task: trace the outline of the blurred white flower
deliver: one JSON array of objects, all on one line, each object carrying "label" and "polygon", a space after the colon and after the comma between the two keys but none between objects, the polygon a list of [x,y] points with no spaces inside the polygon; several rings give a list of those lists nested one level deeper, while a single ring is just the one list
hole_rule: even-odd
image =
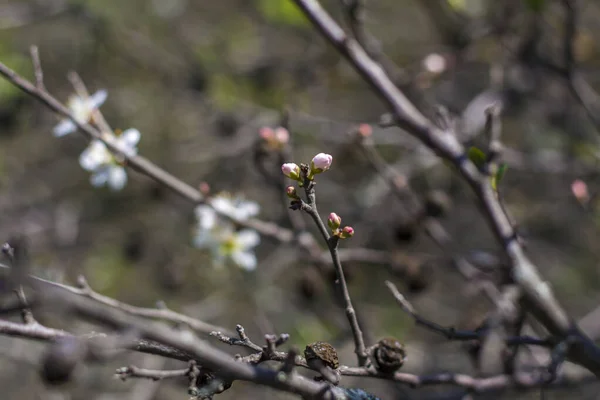
[{"label": "blurred white flower", "polygon": [[[87,98],[83,98],[76,95],[72,95],[67,102],[67,106],[78,123],[88,123],[92,118],[93,112],[101,106],[105,101],[107,97],[107,90],[99,90],[91,96]],[[76,127],[75,123],[69,119],[63,119],[54,127],[53,132],[54,136],[59,137],[66,135],[75,131]]]},{"label": "blurred white flower", "polygon": [[221,267],[229,261],[242,268],[248,270],[254,270],[257,265],[257,259],[253,250],[260,242],[260,235],[255,231],[250,229],[246,229],[236,232],[231,224],[223,223],[208,230],[204,229],[199,229],[194,242],[198,248],[210,250],[212,255],[215,266]]},{"label": "blurred white flower", "polygon": [[256,203],[252,201],[246,200],[241,196],[233,196],[226,192],[222,192],[206,202],[207,204],[198,206],[195,211],[199,228],[207,230],[213,229],[218,223],[218,213],[226,215],[236,221],[244,221],[258,214],[260,210],[260,206]]},{"label": "blurred white flower", "polygon": [[[107,185],[113,190],[121,190],[125,185],[127,181],[127,175],[124,167],[119,161],[111,152],[104,143],[98,140],[94,140],[90,144],[83,152],[80,156],[79,160],[81,167],[93,173],[90,179],[91,184],[96,187]],[[137,154],[137,144],[140,139],[140,132],[136,129],[129,129],[117,136],[108,136],[107,140],[126,155],[131,156]]]},{"label": "blurred white flower", "polygon": [[240,196],[232,196],[227,193],[220,193],[205,204],[198,206],[195,210],[197,221],[197,228],[194,240],[195,247],[210,250],[216,266],[222,266],[229,260],[236,265],[247,270],[256,269],[257,259],[252,249],[260,243],[260,235],[254,230],[246,229],[236,232],[230,221],[219,218],[219,213],[226,215],[236,221],[244,221],[258,214],[260,208],[257,203],[247,200]]},{"label": "blurred white flower", "polygon": [[225,192],[219,194],[209,201],[211,206],[217,211],[229,216],[235,220],[240,221],[246,220],[258,214],[260,210],[259,205],[255,202],[247,200],[240,196],[232,196]]},{"label": "blurred white flower", "polygon": [[254,253],[253,248],[257,246],[260,242],[260,236],[256,231],[247,229],[236,232],[229,231],[226,229],[221,231],[219,247],[218,245],[215,260],[218,266],[224,264],[227,260],[231,260],[236,265],[246,270],[254,270],[257,265],[257,259]]},{"label": "blurred white flower", "polygon": [[424,69],[430,73],[438,75],[442,73],[446,70],[447,66],[447,61],[445,57],[437,53],[432,53],[428,55],[423,59],[423,65]]}]

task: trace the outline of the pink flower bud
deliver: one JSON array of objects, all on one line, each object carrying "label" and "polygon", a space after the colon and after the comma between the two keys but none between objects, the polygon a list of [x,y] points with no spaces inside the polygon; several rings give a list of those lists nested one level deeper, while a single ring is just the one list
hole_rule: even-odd
[{"label": "pink flower bud", "polygon": [[341,217],[337,215],[338,214],[331,212],[328,218],[328,225],[332,230],[336,230],[340,227],[341,223]]},{"label": "pink flower bud", "polygon": [[268,142],[269,141],[273,140],[273,139],[275,135],[273,130],[269,127],[262,127],[259,132],[259,136],[264,140]]},{"label": "pink flower bud", "polygon": [[574,180],[571,185],[571,190],[576,199],[581,203],[586,203],[588,202],[590,197],[587,185],[585,182],[579,179]]},{"label": "pink flower bud", "polygon": [[298,199],[296,188],[292,186],[288,186],[286,189],[286,193],[289,198],[294,199]]},{"label": "pink flower bud", "polygon": [[332,156],[324,153],[320,153],[313,157],[311,164],[311,169],[313,173],[320,173],[328,170],[332,163]]},{"label": "pink flower bud", "polygon": [[282,127],[279,127],[275,129],[274,134],[275,138],[279,144],[284,145],[288,143],[289,141],[289,133],[287,129]]},{"label": "pink flower bud", "polygon": [[300,169],[298,165],[294,163],[284,163],[281,168],[283,173],[283,174],[291,179],[298,180],[300,179]]},{"label": "pink flower bud", "polygon": [[353,228],[349,226],[345,226],[342,230],[340,237],[343,239],[351,237],[354,235],[354,230]]},{"label": "pink flower bud", "polygon": [[360,135],[364,138],[370,137],[372,134],[372,128],[370,125],[366,124],[360,124],[358,128],[358,131]]}]

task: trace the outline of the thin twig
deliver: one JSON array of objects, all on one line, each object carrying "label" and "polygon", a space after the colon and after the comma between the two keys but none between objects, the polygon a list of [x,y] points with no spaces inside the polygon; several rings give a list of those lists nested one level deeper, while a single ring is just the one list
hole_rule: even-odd
[{"label": "thin twig", "polygon": [[[420,316],[413,307],[392,282],[386,281],[385,283],[403,310],[413,317],[416,323],[425,327],[437,333],[444,335],[447,339],[460,341],[481,340],[485,337],[486,329],[474,330],[457,330],[452,327],[444,327],[434,322],[428,320]],[[548,348],[553,346],[555,342],[549,339],[543,339],[527,336],[512,336],[505,339],[507,346],[521,345],[534,345]]]},{"label": "thin twig", "polygon": [[141,368],[131,365],[133,366],[124,367],[117,369],[115,373],[121,380],[125,380],[129,378],[145,378],[155,380],[159,380],[169,378],[186,377],[189,371],[188,367],[187,369],[170,370],[158,370]]},{"label": "thin twig", "polygon": [[35,78],[36,82],[36,87],[40,90],[45,91],[44,79],[43,74],[43,70],[41,66],[41,62],[40,60],[38,47],[33,44],[30,48],[30,52],[34,69]]},{"label": "thin twig", "polygon": [[219,340],[227,344],[232,345],[240,346],[249,348],[249,349],[257,352],[261,352],[263,351],[262,347],[257,345],[251,341],[245,333],[244,328],[239,323],[236,327],[237,333],[238,331],[239,338],[235,338],[230,335],[229,336],[225,334],[220,331],[214,331],[209,334],[215,337]]},{"label": "thin twig", "polygon": [[364,338],[362,331],[358,322],[357,315],[352,303],[345,276],[339,256],[338,250],[339,238],[336,236],[331,236],[328,231],[318,212],[316,200],[315,182],[307,178],[305,173],[304,186],[308,204],[303,203],[302,209],[308,213],[315,223],[329,248],[330,253],[336,272],[337,277],[344,300],[345,304],[345,312],[351,328],[355,345],[355,351],[359,366],[365,366],[368,360]]}]

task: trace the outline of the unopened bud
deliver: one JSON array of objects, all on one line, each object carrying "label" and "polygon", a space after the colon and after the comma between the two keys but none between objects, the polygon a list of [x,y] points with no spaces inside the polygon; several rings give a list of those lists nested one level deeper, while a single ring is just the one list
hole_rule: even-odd
[{"label": "unopened bud", "polygon": [[291,179],[296,180],[300,180],[300,168],[297,164],[293,163],[284,163],[281,168],[283,173],[283,174]]},{"label": "unopened bud", "polygon": [[329,216],[327,221],[328,225],[332,231],[336,230],[340,227],[341,223],[341,217],[335,213],[331,212]]},{"label": "unopened bud", "polygon": [[299,197],[297,194],[296,188],[293,186],[288,186],[286,189],[286,193],[289,198],[292,199],[299,199]]},{"label": "unopened bud", "polygon": [[340,238],[345,239],[353,236],[354,234],[354,230],[353,228],[349,226],[345,226],[342,230],[340,236]]},{"label": "unopened bud", "polygon": [[371,136],[372,134],[372,128],[370,125],[366,124],[360,124],[358,128],[358,132],[363,138],[367,138]]},{"label": "unopened bud", "polygon": [[590,197],[587,185],[585,182],[579,179],[574,180],[571,185],[571,190],[574,196],[581,204],[585,204],[589,201]]},{"label": "unopened bud", "polygon": [[321,173],[328,170],[332,163],[332,156],[328,154],[324,153],[320,153],[313,157],[311,164],[311,170],[312,174],[316,174]]},{"label": "unopened bud", "polygon": [[275,134],[272,128],[268,127],[262,127],[259,132],[259,136],[265,141],[272,141],[275,136]]}]

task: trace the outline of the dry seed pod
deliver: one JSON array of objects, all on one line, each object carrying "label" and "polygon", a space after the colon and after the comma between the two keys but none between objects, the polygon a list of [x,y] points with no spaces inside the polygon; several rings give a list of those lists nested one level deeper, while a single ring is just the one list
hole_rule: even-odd
[{"label": "dry seed pod", "polygon": [[336,385],[338,384],[340,380],[338,355],[335,348],[328,343],[324,342],[316,342],[306,346],[304,353],[307,363],[309,367],[318,371],[324,379]]},{"label": "dry seed pod", "polygon": [[377,367],[382,372],[387,373],[391,373],[401,368],[406,358],[406,352],[401,342],[392,337],[386,337],[379,341],[376,346],[373,353]]},{"label": "dry seed pod", "polygon": [[327,366],[333,369],[337,369],[339,366],[339,362],[337,352],[333,346],[328,343],[324,342],[316,342],[306,346],[304,353],[306,359],[309,366],[316,361],[318,362],[319,360]]}]

